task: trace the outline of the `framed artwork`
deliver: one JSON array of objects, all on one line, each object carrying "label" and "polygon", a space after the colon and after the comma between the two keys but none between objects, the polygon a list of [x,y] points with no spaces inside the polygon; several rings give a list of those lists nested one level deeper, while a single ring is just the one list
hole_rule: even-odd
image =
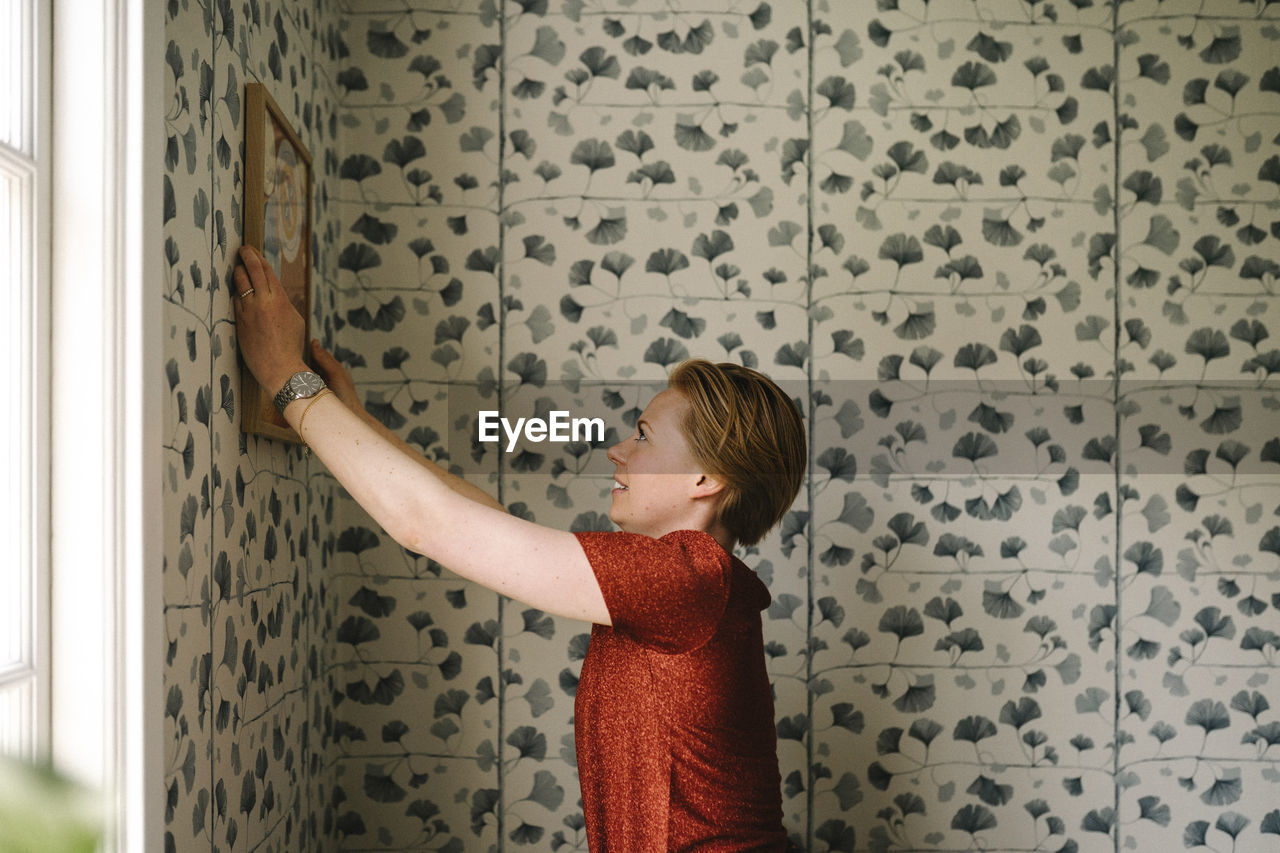
[{"label": "framed artwork", "polygon": [[[246,125],[244,217],[244,243],[259,249],[278,277],[290,300],[306,321],[305,341],[310,340],[311,309],[312,159],[303,144],[263,85],[249,82],[246,87]],[[242,363],[241,430],[300,444],[301,439],[277,412],[271,399],[278,389],[263,389]]]}]

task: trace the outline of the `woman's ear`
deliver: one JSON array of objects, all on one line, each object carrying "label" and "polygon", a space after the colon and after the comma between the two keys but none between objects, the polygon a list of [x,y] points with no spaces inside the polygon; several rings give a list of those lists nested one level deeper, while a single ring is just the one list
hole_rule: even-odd
[{"label": "woman's ear", "polygon": [[698,479],[694,485],[691,497],[696,498],[712,497],[720,493],[723,489],[724,485],[719,479],[704,473],[699,475]]}]

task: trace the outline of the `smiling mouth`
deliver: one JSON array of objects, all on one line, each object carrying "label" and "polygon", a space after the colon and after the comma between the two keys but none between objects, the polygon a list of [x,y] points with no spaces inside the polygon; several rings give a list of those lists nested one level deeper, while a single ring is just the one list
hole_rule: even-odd
[{"label": "smiling mouth", "polygon": [[625,491],[629,488],[615,479],[613,482],[613,491]]}]

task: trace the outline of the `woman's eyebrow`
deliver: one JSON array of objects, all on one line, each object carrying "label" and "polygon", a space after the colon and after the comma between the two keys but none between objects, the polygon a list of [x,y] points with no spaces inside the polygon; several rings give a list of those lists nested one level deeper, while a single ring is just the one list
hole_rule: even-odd
[{"label": "woman's eyebrow", "polygon": [[637,427],[643,427],[646,432],[650,433],[654,432],[653,428],[651,424],[647,419],[642,418],[637,421]]}]

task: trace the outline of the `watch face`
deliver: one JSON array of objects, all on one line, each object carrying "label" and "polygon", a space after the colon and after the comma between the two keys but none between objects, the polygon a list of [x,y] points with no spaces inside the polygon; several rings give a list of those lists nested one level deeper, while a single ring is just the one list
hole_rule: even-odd
[{"label": "watch face", "polygon": [[299,372],[290,380],[291,388],[298,397],[311,397],[318,393],[324,386],[323,380],[317,374],[310,372]]}]

